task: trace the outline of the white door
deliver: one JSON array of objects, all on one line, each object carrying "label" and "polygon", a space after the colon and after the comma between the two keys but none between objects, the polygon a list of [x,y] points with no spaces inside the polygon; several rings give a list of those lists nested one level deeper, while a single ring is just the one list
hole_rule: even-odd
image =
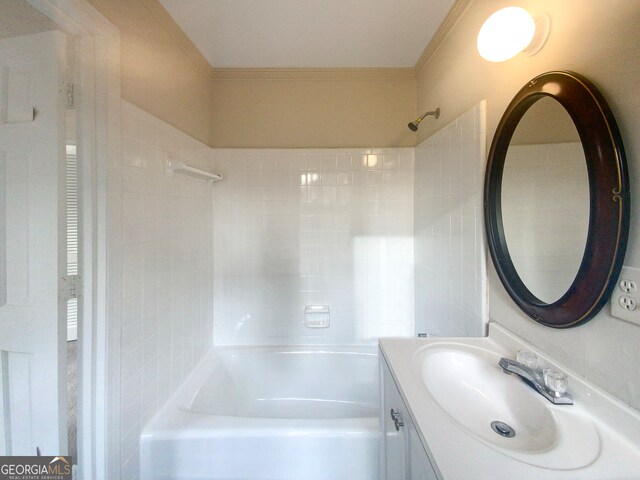
[{"label": "white door", "polygon": [[66,38],[61,32],[47,32],[0,41],[0,455],[35,455],[38,446],[43,455],[59,455],[67,452],[66,427],[67,418],[65,345],[66,333],[64,309],[60,307],[58,296],[65,260],[59,247],[64,238],[64,200],[62,187],[64,178],[64,111]]}]

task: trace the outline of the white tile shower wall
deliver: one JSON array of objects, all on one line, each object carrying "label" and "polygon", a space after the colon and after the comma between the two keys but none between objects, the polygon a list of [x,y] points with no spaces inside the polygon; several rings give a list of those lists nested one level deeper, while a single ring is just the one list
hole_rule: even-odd
[{"label": "white tile shower wall", "polygon": [[486,271],[482,213],[482,183],[485,161],[485,104],[483,101],[416,147],[414,208],[415,212],[415,296],[416,330],[436,336],[480,336],[484,334],[486,323]]},{"label": "white tile shower wall", "polygon": [[194,367],[212,343],[213,305],[213,263],[212,186],[202,181],[179,175],[167,176],[164,172],[163,162],[165,153],[203,168],[211,168],[211,149],[127,102],[123,102],[123,153],[122,157],[123,223],[123,292],[121,406],[121,438],[122,478],[127,480],[138,476],[138,440],[142,428]]},{"label": "white tile shower wall", "polygon": [[[214,192],[215,344],[248,344],[375,343],[379,336],[413,335],[413,148],[396,149],[250,150],[214,149],[214,167],[225,176],[225,181],[217,185]],[[304,307],[309,304],[330,305],[331,324],[328,329],[312,329],[304,326]]]}]

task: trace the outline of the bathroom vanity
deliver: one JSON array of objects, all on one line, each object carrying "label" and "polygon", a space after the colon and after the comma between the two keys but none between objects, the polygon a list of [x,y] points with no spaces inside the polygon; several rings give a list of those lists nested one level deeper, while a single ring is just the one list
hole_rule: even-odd
[{"label": "bathroom vanity", "polygon": [[[490,322],[488,338],[380,339],[380,370],[382,384],[381,423],[382,432],[381,479],[498,480],[554,478],[577,480],[638,479],[640,472],[640,414],[579,378],[499,325]],[[555,405],[515,375],[505,375],[498,363],[501,357],[515,358],[518,350],[533,351],[540,360],[540,366],[553,367],[566,373],[574,405]],[[496,422],[507,425],[514,435],[491,427]]]},{"label": "bathroom vanity", "polygon": [[387,363],[381,354],[380,356],[381,388],[382,393],[380,426],[383,430],[382,435],[381,470],[384,479],[416,479],[435,480],[439,478],[436,473],[407,407]]}]

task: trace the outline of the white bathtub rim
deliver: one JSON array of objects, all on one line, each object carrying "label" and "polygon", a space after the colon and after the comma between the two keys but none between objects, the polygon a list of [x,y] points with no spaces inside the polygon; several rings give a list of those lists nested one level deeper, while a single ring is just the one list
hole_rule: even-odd
[{"label": "white bathtub rim", "polygon": [[[218,346],[214,345],[198,363],[190,374],[170,397],[165,404],[145,426],[141,434],[141,438],[157,432],[166,431],[176,432],[184,430],[186,426],[205,425],[209,428],[232,428],[237,429],[247,423],[247,417],[239,417],[191,412],[187,406],[191,405],[203,382],[209,377],[220,360],[215,356],[217,352],[250,350],[254,351],[280,353],[319,353],[328,354],[335,353],[378,356],[377,345],[240,345],[236,346],[228,345]],[[250,417],[251,425],[260,425],[264,427],[281,426],[308,431],[318,426],[318,419],[310,418],[301,419]],[[352,429],[356,430],[364,426],[369,427],[371,422],[377,422],[377,417],[358,417],[353,418],[322,419],[322,424],[329,428]]]}]

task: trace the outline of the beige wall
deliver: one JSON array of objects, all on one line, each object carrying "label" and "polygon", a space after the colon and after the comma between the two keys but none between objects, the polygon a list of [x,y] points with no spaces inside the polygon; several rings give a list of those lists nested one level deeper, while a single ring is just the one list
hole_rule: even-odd
[{"label": "beige wall", "polygon": [[210,144],[211,102],[211,80],[209,76],[210,66],[162,7],[157,0],[88,0],[91,4],[120,30],[122,45],[122,97],[204,143]]},{"label": "beige wall", "polygon": [[[465,11],[449,35],[418,74],[418,111],[439,104],[442,110],[441,124],[445,125],[482,99],[487,98],[487,137],[490,142],[503,111],[514,95],[527,80],[545,71],[560,69],[577,71],[592,80],[606,97],[616,116],[625,145],[632,187],[632,221],[629,244],[625,264],[640,268],[640,248],[638,202],[640,195],[640,137],[637,133],[640,128],[640,38],[637,27],[640,23],[640,1],[634,0],[475,0]],[[637,367],[640,363],[640,327],[610,318],[608,306],[594,319],[584,326],[560,331],[539,326],[527,318],[513,305],[491,267],[489,283],[490,316],[566,363],[573,369],[640,410],[640,381],[637,377]],[[480,58],[475,47],[477,33],[484,20],[496,10],[509,5],[523,6],[532,13],[547,12],[552,20],[551,34],[544,50],[532,57],[521,55],[507,62],[494,64]],[[420,130],[420,140],[425,139],[439,129],[439,124],[428,122]]]},{"label": "beige wall", "polygon": [[559,143],[578,142],[580,141],[578,132],[569,114],[560,103],[549,97],[538,101],[528,109],[526,113],[520,120],[516,129],[513,134],[510,144],[513,145],[555,144]]},{"label": "beige wall", "polygon": [[218,70],[214,73],[212,114],[213,118],[211,141],[214,147],[275,148],[349,147],[370,147],[415,146],[416,134],[407,129],[407,123],[416,117],[416,97],[414,69],[355,69],[350,70]]}]

